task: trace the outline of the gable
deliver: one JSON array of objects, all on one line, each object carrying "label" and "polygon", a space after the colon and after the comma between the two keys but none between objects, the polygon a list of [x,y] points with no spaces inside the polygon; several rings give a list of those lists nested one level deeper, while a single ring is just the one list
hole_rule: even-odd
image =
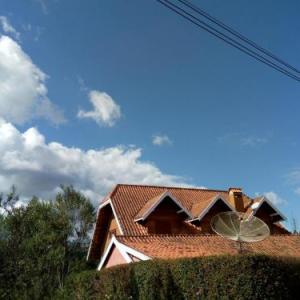
[{"label": "gable", "polygon": [[142,253],[137,250],[130,247],[121,243],[117,240],[116,236],[112,236],[110,243],[102,257],[98,266],[98,270],[101,270],[103,268],[117,265],[122,264],[134,262],[140,260],[146,260],[150,259],[150,257]]},{"label": "gable", "polygon": [[252,205],[252,215],[256,216],[266,221],[273,223],[286,220],[286,217],[280,212],[278,208],[277,208],[265,197],[263,197]]},{"label": "gable", "polygon": [[112,236],[118,234],[123,234],[121,226],[110,199],[109,199],[103,203],[99,207],[97,214],[96,223],[94,227],[92,238],[90,245],[88,250],[87,259],[98,260],[102,255],[108,246]]},{"label": "gable", "polygon": [[118,265],[124,264],[128,263],[127,262],[121,253],[115,245],[114,245],[109,252],[108,256],[106,259],[106,260],[103,265],[103,268],[107,268]]},{"label": "gable", "polygon": [[171,213],[169,212],[176,213],[181,213],[185,215],[185,218],[190,218],[191,216],[187,209],[170,193],[169,192],[165,192],[153,198],[146,202],[146,203],[141,209],[136,216],[134,220],[136,222],[141,222],[145,221],[148,217],[159,209],[160,213],[163,214],[168,215]]},{"label": "gable", "polygon": [[235,209],[225,200],[221,197],[217,196],[205,203],[196,204],[193,209],[194,217],[190,222],[197,225],[200,225],[204,220],[205,219],[209,218],[209,220],[215,215],[221,212],[231,211],[235,211]]},{"label": "gable", "polygon": [[160,203],[152,213],[145,220],[142,224],[147,228],[148,235],[149,234],[194,234],[199,233],[199,231],[189,224],[185,223],[187,218],[186,214],[181,213],[181,210],[178,210],[178,206],[167,196],[164,201]]}]

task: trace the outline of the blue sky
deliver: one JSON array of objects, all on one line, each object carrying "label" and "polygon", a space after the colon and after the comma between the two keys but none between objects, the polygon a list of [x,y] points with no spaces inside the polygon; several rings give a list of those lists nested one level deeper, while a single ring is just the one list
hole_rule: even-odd
[{"label": "blue sky", "polygon": [[[4,29],[2,17],[2,46],[21,55],[23,60],[32,63],[23,73],[19,63],[6,65],[4,74],[19,74],[16,80],[6,83],[15,85],[6,99],[0,96],[2,127],[2,145],[0,167],[0,186],[4,191],[9,183],[15,182],[27,198],[33,193],[49,196],[59,183],[72,183],[92,197],[102,196],[114,184],[120,181],[164,184],[183,183],[211,188],[226,189],[231,186],[241,187],[250,195],[266,193],[288,217],[294,216],[300,221],[300,173],[299,138],[300,84],[255,61],[176,16],[153,0],[107,1],[47,0],[1,0],[0,14],[16,31]],[[300,2],[296,1],[283,2],[265,1],[206,1],[194,0],[194,3],[292,64],[299,67],[300,41],[298,37]],[[24,109],[17,119],[12,112],[23,105]],[[21,76],[36,78],[26,86]],[[37,78],[35,67],[45,75]],[[39,84],[48,91],[36,89]],[[98,111],[93,106],[92,99],[98,106]]]}]

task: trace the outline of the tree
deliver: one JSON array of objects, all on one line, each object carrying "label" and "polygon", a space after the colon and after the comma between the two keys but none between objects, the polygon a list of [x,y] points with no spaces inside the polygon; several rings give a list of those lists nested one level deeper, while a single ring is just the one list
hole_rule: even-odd
[{"label": "tree", "polygon": [[59,284],[60,277],[58,275],[64,264],[65,258],[64,244],[66,232],[66,224],[61,222],[57,211],[53,208],[53,204],[41,201],[34,197],[26,207],[15,208],[13,212],[6,217],[6,226],[9,234],[6,242],[6,246],[3,253],[5,257],[4,272],[3,276],[6,282],[6,286],[4,291],[9,291],[9,296],[15,299],[41,299],[46,295],[52,295]]},{"label": "tree", "polygon": [[0,210],[2,210],[2,212],[9,213],[11,213],[14,208],[16,204],[19,200],[19,196],[17,193],[16,187],[13,185],[8,193],[5,198],[3,193],[0,193]]},{"label": "tree", "polygon": [[70,230],[68,237],[68,242],[78,247],[82,247],[88,243],[89,239],[89,233],[92,228],[94,222],[95,214],[95,210],[88,198],[87,198],[81,193],[77,191],[71,186],[65,186],[61,185],[61,192],[58,193],[55,200],[55,205],[61,213],[69,222]]},{"label": "tree", "polygon": [[89,199],[79,192],[74,189],[73,186],[65,186],[61,185],[61,191],[57,195],[54,202],[55,207],[59,213],[60,217],[66,224],[66,233],[64,246],[65,248],[65,262],[64,267],[61,271],[60,287],[62,288],[65,281],[65,277],[72,272],[75,272],[82,269],[86,263],[85,258],[90,237],[89,235],[95,219],[95,210]]},{"label": "tree", "polygon": [[6,212],[0,216],[0,299],[47,299],[52,298],[59,288],[63,287],[67,276],[72,272],[83,270],[87,267],[85,260],[86,250],[84,246],[89,237],[89,232],[94,221],[95,211],[89,200],[72,187],[62,187],[62,191],[58,193],[54,201],[43,201],[35,197],[26,206],[16,207],[12,204],[17,199],[15,187],[11,196],[4,198],[2,194],[0,206]]}]

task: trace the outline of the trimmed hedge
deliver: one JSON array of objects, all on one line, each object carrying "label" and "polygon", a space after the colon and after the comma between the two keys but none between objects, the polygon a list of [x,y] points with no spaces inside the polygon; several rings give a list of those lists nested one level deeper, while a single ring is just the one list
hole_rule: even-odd
[{"label": "trimmed hedge", "polygon": [[78,274],[69,280],[63,291],[57,298],[62,299],[115,299],[119,300],[136,299],[146,300],[173,299],[179,300],[187,299],[191,300],[195,299],[296,299],[299,294],[300,272],[300,259],[281,259],[263,256],[220,256],[211,257],[171,260],[153,260],[115,267],[98,272],[90,271]]}]

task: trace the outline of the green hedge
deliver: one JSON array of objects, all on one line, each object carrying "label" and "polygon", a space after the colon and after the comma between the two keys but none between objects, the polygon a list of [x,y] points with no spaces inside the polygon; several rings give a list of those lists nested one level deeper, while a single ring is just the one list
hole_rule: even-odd
[{"label": "green hedge", "polygon": [[92,271],[79,274],[70,279],[62,293],[57,298],[62,299],[138,299],[145,300],[174,299],[178,300],[185,299],[191,300],[196,299],[297,299],[299,294],[300,274],[300,260],[279,259],[263,256],[220,256],[202,258],[169,260],[153,260],[111,268],[100,272]]}]

